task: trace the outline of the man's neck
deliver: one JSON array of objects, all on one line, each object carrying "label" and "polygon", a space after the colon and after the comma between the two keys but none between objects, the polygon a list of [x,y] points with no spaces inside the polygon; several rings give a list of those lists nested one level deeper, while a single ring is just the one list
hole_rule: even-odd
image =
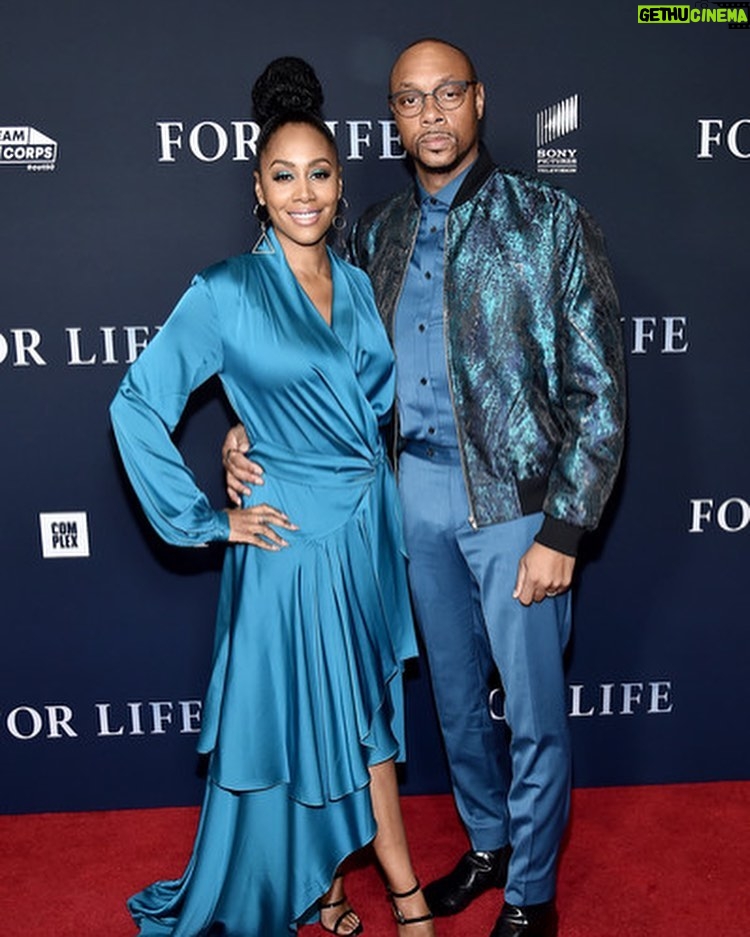
[{"label": "man's neck", "polygon": [[478,145],[463,157],[456,166],[444,172],[431,170],[420,163],[415,162],[416,175],[420,184],[428,194],[434,195],[468,169],[477,159],[479,149]]}]

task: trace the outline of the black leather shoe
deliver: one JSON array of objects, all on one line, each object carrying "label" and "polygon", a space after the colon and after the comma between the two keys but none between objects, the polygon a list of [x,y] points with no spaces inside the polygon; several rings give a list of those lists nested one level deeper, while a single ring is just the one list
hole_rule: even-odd
[{"label": "black leather shoe", "polygon": [[511,847],[507,846],[491,852],[469,851],[459,861],[454,869],[445,876],[434,881],[424,888],[424,895],[431,912],[436,916],[447,916],[457,914],[463,910],[477,897],[491,888],[503,888],[505,884]]},{"label": "black leather shoe", "polygon": [[554,900],[539,904],[522,906],[516,906],[506,902],[503,906],[501,913],[489,937],[557,937],[558,931],[558,920]]}]

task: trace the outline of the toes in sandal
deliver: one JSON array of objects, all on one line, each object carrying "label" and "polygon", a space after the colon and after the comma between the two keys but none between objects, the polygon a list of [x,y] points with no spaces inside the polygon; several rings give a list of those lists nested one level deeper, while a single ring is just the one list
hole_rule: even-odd
[{"label": "toes in sandal", "polygon": [[[337,917],[332,928],[328,927],[320,920],[320,925],[323,930],[339,937],[358,937],[363,931],[363,926],[358,916],[352,907],[350,906]],[[318,911],[336,908],[348,903],[346,896],[335,901],[327,902],[318,901]],[[349,923],[354,925],[352,930],[340,930],[346,921],[349,917]]]}]

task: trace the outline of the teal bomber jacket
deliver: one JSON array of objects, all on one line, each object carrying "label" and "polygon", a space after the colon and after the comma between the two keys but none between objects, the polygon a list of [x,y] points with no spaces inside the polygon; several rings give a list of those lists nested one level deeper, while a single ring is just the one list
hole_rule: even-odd
[{"label": "teal bomber jacket", "polygon": [[[445,234],[444,316],[447,363],[472,524],[477,527],[510,520],[540,510],[546,514],[537,541],[574,556],[582,533],[597,526],[618,470],[623,450],[625,411],[625,372],[619,308],[602,235],[593,220],[571,196],[546,182],[497,169],[483,145],[449,211]],[[349,258],[371,276],[379,310],[392,340],[394,315],[417,234],[420,211],[413,187],[367,210],[351,232]]]}]

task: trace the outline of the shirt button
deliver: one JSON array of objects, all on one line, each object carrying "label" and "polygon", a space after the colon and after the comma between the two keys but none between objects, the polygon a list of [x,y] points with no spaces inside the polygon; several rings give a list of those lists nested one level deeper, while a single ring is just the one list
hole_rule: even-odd
[{"label": "shirt button", "polygon": [[418,329],[420,333],[424,332],[426,327],[424,323],[421,323],[418,325]]},{"label": "shirt button", "polygon": [[427,447],[426,451],[427,457],[431,458],[435,455],[434,451],[431,447]]},{"label": "shirt button", "polygon": [[436,228],[438,227],[433,225],[430,229],[430,233],[436,233],[438,229]]},{"label": "shirt button", "polygon": [[425,273],[425,277],[427,280],[431,279],[431,273],[430,271],[426,271]]},{"label": "shirt button", "polygon": [[420,380],[420,384],[423,385],[423,386],[427,384],[427,379],[426,377],[422,377]]},{"label": "shirt button", "polygon": [[433,427],[429,427],[428,429],[428,433],[430,434],[434,434],[436,431],[437,430]]},{"label": "shirt button", "polygon": [[433,197],[430,198],[430,203],[434,205],[437,204],[437,199]]}]

